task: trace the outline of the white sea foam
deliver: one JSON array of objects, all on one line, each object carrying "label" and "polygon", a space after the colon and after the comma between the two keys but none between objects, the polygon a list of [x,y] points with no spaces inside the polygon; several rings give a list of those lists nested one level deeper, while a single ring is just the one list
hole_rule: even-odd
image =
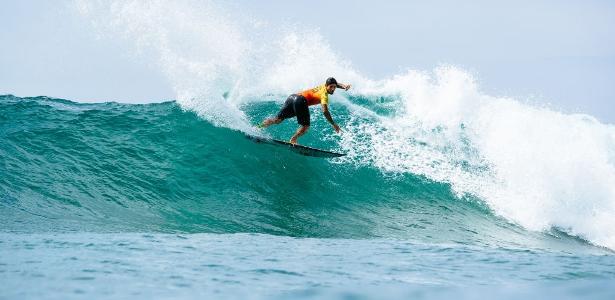
[{"label": "white sea foam", "polygon": [[345,162],[372,165],[388,173],[415,173],[440,182],[449,182],[458,195],[471,194],[482,199],[498,214],[531,230],[546,230],[555,227],[587,239],[593,243],[615,249],[615,127],[598,122],[590,116],[565,114],[550,109],[528,105],[514,99],[493,97],[482,93],[471,75],[455,67],[441,66],[430,72],[408,71],[384,80],[371,80],[354,71],[349,62],[343,62],[317,31],[301,29],[274,29],[259,21],[237,16],[210,1],[86,1],[76,0],[75,6],[81,14],[89,19],[96,30],[111,38],[119,37],[134,44],[134,49],[151,55],[175,87],[178,103],[217,125],[247,131],[251,129],[240,106],[247,101],[272,100],[282,101],[285,95],[315,84],[332,75],[354,85],[352,93],[374,100],[385,96],[397,108],[392,115],[382,116],[341,96],[334,96],[352,112],[340,144],[349,154]]},{"label": "white sea foam", "polygon": [[492,97],[482,94],[469,74],[453,67],[441,67],[431,74],[409,72],[358,90],[363,95],[400,94],[398,105],[403,108],[396,115],[377,122],[355,122],[343,139],[344,148],[351,150],[359,144],[360,153],[349,159],[374,165],[388,172],[421,174],[433,180],[449,182],[458,194],[472,194],[481,198],[498,214],[531,230],[547,230],[554,227],[582,237],[596,244],[615,249],[615,127],[600,123],[590,116],[565,114],[552,110],[522,103],[513,99]]}]

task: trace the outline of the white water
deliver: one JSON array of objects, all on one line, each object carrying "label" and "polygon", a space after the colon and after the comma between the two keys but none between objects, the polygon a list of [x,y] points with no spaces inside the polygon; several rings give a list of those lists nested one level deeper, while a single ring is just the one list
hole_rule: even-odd
[{"label": "white water", "polygon": [[404,108],[395,116],[375,122],[354,122],[348,133],[343,136],[343,146],[356,155],[355,161],[372,164],[388,172],[421,174],[433,180],[451,183],[457,194],[472,194],[481,198],[498,214],[531,230],[546,230],[555,227],[600,245],[615,249],[615,126],[600,123],[587,115],[570,115],[521,103],[513,99],[491,97],[481,93],[470,75],[458,69],[443,67],[430,74],[424,74],[413,71],[379,83],[359,92],[365,95],[386,95],[391,93],[399,95],[399,105]]},{"label": "white water", "polygon": [[598,122],[590,116],[565,114],[545,108],[536,107],[511,99],[494,97],[483,94],[470,74],[455,67],[438,67],[432,72],[408,71],[384,80],[372,80],[357,73],[335,53],[317,31],[295,28],[284,30],[269,27],[266,23],[233,13],[210,1],[77,1],[73,2],[78,12],[88,20],[95,31],[107,38],[122,39],[132,44],[134,51],[152,56],[174,86],[179,103],[217,125],[248,131],[251,127],[240,108],[244,102],[268,100],[283,101],[283,96],[320,83],[330,75],[353,84],[352,94],[367,97],[376,103],[380,97],[387,97],[398,108],[392,116],[379,116],[367,108],[356,105],[336,93],[333,99],[347,106],[352,113],[340,146],[349,153],[348,160],[356,164],[370,164],[388,173],[411,173],[423,175],[433,180],[451,183],[458,195],[471,194],[480,197],[498,214],[531,230],[546,230],[555,227],[615,250],[615,127]]}]

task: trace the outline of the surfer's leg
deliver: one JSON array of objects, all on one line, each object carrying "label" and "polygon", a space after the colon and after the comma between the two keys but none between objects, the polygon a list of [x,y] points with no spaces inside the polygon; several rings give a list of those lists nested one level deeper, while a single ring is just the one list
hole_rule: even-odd
[{"label": "surfer's leg", "polygon": [[284,120],[291,117],[294,117],[295,115],[293,104],[296,95],[290,95],[286,100],[282,107],[278,113],[275,117],[266,119],[263,123],[259,125],[260,126],[258,127],[265,128],[273,124],[278,124]]},{"label": "surfer's leg", "polygon": [[297,121],[301,126],[291,138],[289,143],[295,144],[297,143],[297,139],[308,131],[310,124],[310,116],[307,101],[305,97],[299,95],[294,100],[293,107],[295,113],[297,117]]},{"label": "surfer's leg", "polygon": [[298,95],[294,101],[293,104],[294,113],[297,117],[297,121],[299,125],[305,126],[309,126],[310,124],[310,115],[308,106],[306,98],[300,95]]},{"label": "surfer's leg", "polygon": [[274,118],[269,118],[263,121],[263,123],[259,124],[258,127],[263,128],[265,128],[273,124],[278,124],[282,122],[284,120],[276,117],[272,117]]},{"label": "surfer's leg", "polygon": [[308,131],[309,127],[309,125],[302,125],[291,138],[289,142],[292,144],[297,144],[297,139]]}]

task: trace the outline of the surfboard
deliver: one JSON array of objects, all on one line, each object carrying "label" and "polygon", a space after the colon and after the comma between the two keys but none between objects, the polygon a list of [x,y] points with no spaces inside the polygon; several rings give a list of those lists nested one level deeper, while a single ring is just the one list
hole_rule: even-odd
[{"label": "surfboard", "polygon": [[306,146],[298,145],[294,145],[288,142],[283,141],[265,137],[256,136],[248,134],[245,134],[247,138],[257,143],[262,143],[277,146],[287,147],[291,150],[302,155],[314,157],[326,158],[330,158],[341,157],[347,154],[342,153],[338,153]]}]

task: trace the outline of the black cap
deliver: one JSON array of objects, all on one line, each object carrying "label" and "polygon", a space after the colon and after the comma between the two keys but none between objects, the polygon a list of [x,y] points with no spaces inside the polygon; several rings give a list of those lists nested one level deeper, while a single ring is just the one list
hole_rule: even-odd
[{"label": "black cap", "polygon": [[327,77],[326,84],[327,86],[331,84],[335,84],[337,86],[338,84],[335,78],[331,77],[329,77],[328,79]]}]

